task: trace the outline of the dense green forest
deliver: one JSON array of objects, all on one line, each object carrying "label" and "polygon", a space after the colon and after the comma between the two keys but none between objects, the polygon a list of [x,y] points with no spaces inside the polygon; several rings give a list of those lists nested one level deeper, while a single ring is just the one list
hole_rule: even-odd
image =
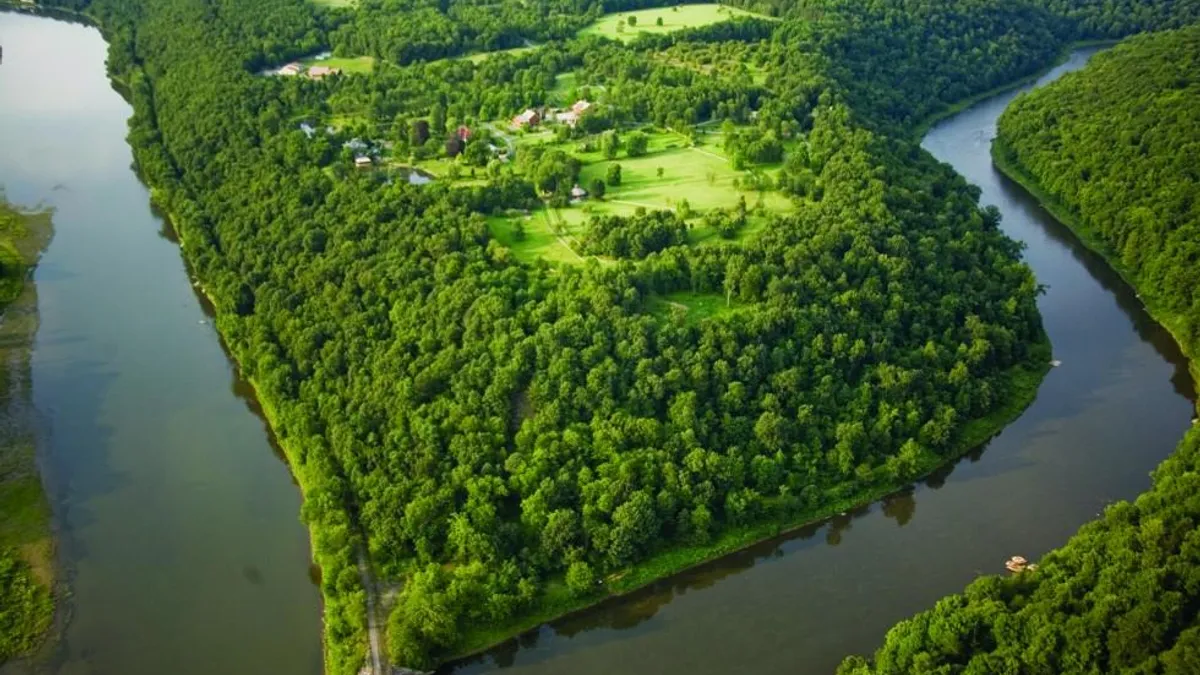
[{"label": "dense green forest", "polygon": [[[573,33],[602,13],[642,6],[615,2],[367,2],[334,10],[295,0],[51,0],[96,18],[111,43],[109,68],[126,84],[135,110],[129,133],[139,168],[180,229],[190,265],[218,308],[218,328],[258,392],[306,495],[301,515],[311,528],[325,598],[327,669],[338,674],[356,671],[366,655],[364,593],[355,564],[360,547],[383,582],[402,584],[388,627],[389,656],[400,665],[427,665],[510,635],[515,629],[795,523],[879,495],[921,475],[980,440],[978,418],[992,429],[1031,389],[1048,358],[1034,301],[1038,285],[973,188],[909,139],[914,125],[962,98],[1038,72],[1072,40],[1143,29],[1109,5],[971,0],[860,3],[844,0],[745,5],[781,21],[747,18],[619,43]],[[489,230],[487,218],[564,200],[581,170],[569,151],[518,151],[515,161],[486,160],[509,117],[550,102],[566,77],[573,95],[595,100],[594,112],[554,133],[580,145],[648,123],[691,139],[730,122],[727,150],[794,201],[752,236],[692,246],[682,212],[593,220],[585,245],[599,256],[577,265],[520,262]],[[363,137],[399,156],[435,157],[478,176],[415,186],[380,171],[354,170],[352,144]],[[373,73],[319,79],[267,77],[256,72],[322,48],[376,59]],[[694,321],[652,311],[658,300],[680,294],[721,297],[738,311]],[[1197,2],[1160,2],[1146,21],[1170,22],[1195,10]],[[479,59],[452,58],[528,41],[538,47]]]},{"label": "dense green forest", "polygon": [[51,588],[54,572],[48,508],[35,461],[35,447],[29,403],[28,356],[36,326],[36,301],[25,280],[48,239],[50,228],[49,213],[24,213],[8,203],[0,190],[0,344],[0,381],[4,384],[0,396],[0,662],[29,653],[41,642],[51,623],[54,611]]},{"label": "dense green forest", "polygon": [[[1179,674],[1200,672],[1200,496],[1200,428],[1193,427],[1174,454],[1155,471],[1153,488],[1132,502],[1109,506],[1101,519],[1085,526],[1062,548],[1045,556],[1036,570],[1009,577],[982,577],[958,595],[941,600],[934,608],[894,627],[870,663],[856,656],[845,661],[839,673],[1046,673],[1121,672]],[[1138,36],[1093,59],[1086,68],[1015,99],[1000,119],[994,152],[998,165],[1031,189],[1089,244],[1099,249],[1137,288],[1156,317],[1168,325],[1194,360],[1200,352],[1200,166],[1200,29],[1199,25],[1177,31]]]},{"label": "dense green forest", "polygon": [[997,161],[1032,182],[1044,198],[1063,210],[1075,231],[1105,254],[1140,292],[1158,319],[1170,328],[1191,358],[1200,357],[1200,161],[1200,45],[1200,25],[1160,35],[1140,36],[1097,58],[1084,73],[1073,74],[1054,86],[1017,98],[998,123]]},{"label": "dense green forest", "polygon": [[1153,487],[1131,503],[1122,501],[1107,508],[1102,518],[1083,527],[1065,546],[1043,557],[1036,570],[1006,577],[984,576],[973,582],[964,593],[941,599],[935,607],[893,627],[870,663],[860,657],[847,658],[838,670],[839,675],[946,673],[1057,675],[1065,673],[1153,673],[1179,675],[1200,672],[1200,622],[1196,619],[1200,598],[1200,532],[1195,525],[1200,509],[1200,430],[1192,429],[1171,457],[1155,470]]}]

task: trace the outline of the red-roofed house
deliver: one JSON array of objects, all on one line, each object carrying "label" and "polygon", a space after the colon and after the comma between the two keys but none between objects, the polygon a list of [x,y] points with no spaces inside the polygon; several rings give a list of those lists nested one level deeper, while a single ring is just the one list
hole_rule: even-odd
[{"label": "red-roofed house", "polygon": [[540,123],[541,117],[539,113],[532,109],[526,109],[525,111],[513,118],[512,123],[514,127],[521,128],[528,128],[536,126]]}]

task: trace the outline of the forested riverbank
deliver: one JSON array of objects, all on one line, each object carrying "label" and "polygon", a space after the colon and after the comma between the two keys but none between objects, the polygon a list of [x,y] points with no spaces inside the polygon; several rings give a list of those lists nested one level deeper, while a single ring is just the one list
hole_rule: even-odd
[{"label": "forested riverbank", "polygon": [[[926,612],[896,626],[870,662],[854,656],[842,665],[841,673],[908,673],[916,669],[943,668],[950,672],[1120,672],[1195,673],[1200,632],[1196,519],[1200,511],[1200,430],[1193,425],[1173,455],[1153,473],[1153,487],[1134,501],[1109,505],[1102,518],[1086,526],[1062,548],[1042,558],[1037,569],[1006,578],[985,577]],[[1196,210],[1200,179],[1192,158],[1200,148],[1200,84],[1196,60],[1200,50],[1200,25],[1175,31],[1134,37],[1053,85],[1017,98],[1000,119],[993,153],[997,168],[1027,188],[1088,245],[1102,254],[1139,292],[1152,314],[1171,330],[1196,369],[1196,341],[1200,307],[1195,298],[1200,217]]]},{"label": "forested riverbank", "polygon": [[[873,8],[832,1],[789,12],[770,34],[709,29],[680,38],[696,53],[745,48],[767,67],[769,87],[736,76],[711,78],[656,52],[671,45],[645,41],[628,49],[586,39],[475,63],[389,65],[376,76],[287,81],[250,75],[261,66],[321,44],[330,29],[370,31],[373,24],[296,2],[224,3],[219,14],[189,0],[146,6],[97,0],[70,4],[99,20],[111,42],[110,68],[128,84],[136,113],[130,135],[140,167],[180,227],[187,257],[218,308],[217,325],[262,398],[302,486],[325,598],[329,670],[354,671],[364,660],[364,607],[353,551],[365,544],[381,578],[404,583],[388,634],[394,660],[416,666],[488,641],[478,636],[563,602],[574,607],[635,578],[639,565],[745,532],[835,510],[909,481],[964,449],[966,422],[1013,405],[1006,372],[1042,361],[1035,283],[975,191],[903,138],[914,123],[962,98],[1038,71],[1072,40],[1093,35],[1087,25],[1032,4],[1009,7],[976,2]],[[542,102],[561,73],[622,94],[603,101],[615,120],[654,120],[685,135],[711,119],[727,119],[789,147],[775,182],[798,205],[795,214],[773,214],[761,235],[725,246],[674,246],[636,261],[570,267],[519,263],[492,238],[482,218],[571,187],[572,163],[548,151],[535,183],[502,168],[485,184],[413,187],[346,170],[345,136],[309,139],[291,121],[359,101],[372,113],[358,130],[377,132],[380,118],[447,134],[450,118],[471,124]],[[739,299],[737,320],[667,321],[645,310],[647,298],[685,292]],[[917,42],[931,27],[945,42],[915,53],[897,35]]]},{"label": "forested riverbank", "polygon": [[16,657],[29,656],[43,641],[53,622],[56,569],[49,508],[36,461],[37,422],[31,403],[29,359],[37,323],[37,295],[31,279],[33,267],[50,239],[52,229],[50,212],[26,212],[8,203],[0,189],[0,664]]}]

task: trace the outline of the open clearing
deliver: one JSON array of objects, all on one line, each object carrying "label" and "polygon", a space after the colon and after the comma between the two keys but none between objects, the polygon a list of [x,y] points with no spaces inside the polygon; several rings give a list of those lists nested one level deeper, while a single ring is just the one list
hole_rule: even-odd
[{"label": "open clearing", "polygon": [[464,57],[473,63],[480,63],[498,55],[505,54],[515,56],[538,49],[540,45],[531,44],[524,46],[485,52],[478,52]]},{"label": "open clearing", "polygon": [[[785,213],[792,209],[792,203],[780,193],[743,190],[734,183],[747,172],[734,171],[718,148],[702,144],[690,148],[685,137],[673,132],[651,132],[646,156],[631,158],[623,153],[613,160],[605,159],[598,150],[582,152],[580,140],[554,144],[549,133],[544,131],[521,136],[517,142],[518,151],[540,143],[562,148],[581,160],[580,184],[588,188],[596,178],[603,180],[610,164],[621,164],[622,178],[619,186],[609,186],[603,199],[590,199],[567,208],[542,208],[526,216],[497,216],[489,219],[489,228],[499,242],[509,248],[518,259],[530,263],[540,259],[553,263],[579,264],[591,257],[603,263],[612,261],[580,254],[578,242],[591,216],[604,214],[631,216],[640,208],[677,210],[685,199],[691,212],[689,244],[701,246],[726,242],[711,228],[703,225],[700,216],[709,209],[733,209],[743,197],[751,211],[761,205],[766,212]],[[768,215],[752,215],[733,241],[746,240],[764,229],[769,221]],[[688,298],[677,302],[691,306]]]},{"label": "open clearing", "polygon": [[374,57],[366,56],[348,58],[338,57],[329,57],[321,59],[314,57],[300,60],[301,64],[307,67],[322,66],[339,69],[345,73],[370,74],[373,70],[375,61]]},{"label": "open clearing", "polygon": [[357,5],[357,0],[310,0],[314,4],[325,7],[337,8],[344,7],[353,7]]},{"label": "open clearing", "polygon": [[[739,9],[716,4],[689,4],[683,5],[609,14],[602,17],[592,24],[580,30],[579,36],[595,35],[629,42],[642,33],[666,33],[687,28],[699,27],[728,20],[742,16],[763,16]],[[630,16],[635,19],[635,25],[629,25]],[[663,20],[663,25],[656,25],[659,18]]]}]

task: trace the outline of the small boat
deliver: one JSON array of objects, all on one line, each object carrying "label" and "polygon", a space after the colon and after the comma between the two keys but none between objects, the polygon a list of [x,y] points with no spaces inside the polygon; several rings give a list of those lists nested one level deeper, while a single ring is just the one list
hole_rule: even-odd
[{"label": "small boat", "polygon": [[1014,556],[1005,562],[1005,566],[1010,572],[1017,573],[1023,572],[1031,567],[1026,559],[1021,556]]}]

